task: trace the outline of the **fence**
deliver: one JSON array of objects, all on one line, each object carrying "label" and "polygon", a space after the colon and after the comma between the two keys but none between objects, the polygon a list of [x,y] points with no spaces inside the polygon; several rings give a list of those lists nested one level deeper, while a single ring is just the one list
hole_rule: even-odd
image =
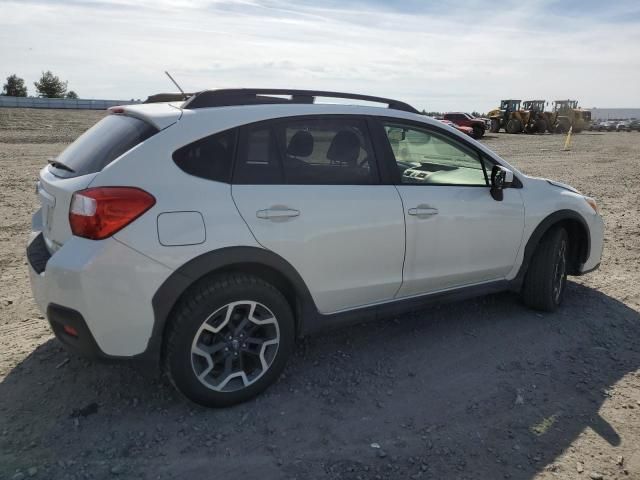
[{"label": "fence", "polygon": [[22,97],[0,96],[0,108],[4,107],[15,108],[34,108],[57,109],[84,109],[103,110],[113,106],[131,104],[141,103],[140,101],[128,100],[112,100],[90,99],[60,99],[48,98]]}]

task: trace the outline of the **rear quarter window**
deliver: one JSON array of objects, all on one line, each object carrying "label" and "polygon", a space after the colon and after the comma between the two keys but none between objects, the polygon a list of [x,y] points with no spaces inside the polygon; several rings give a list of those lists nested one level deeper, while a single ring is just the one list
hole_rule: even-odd
[{"label": "rear quarter window", "polygon": [[124,115],[108,115],[84,133],[74,142],[65,149],[52,163],[51,170],[56,176],[68,178],[99,172],[114,160],[158,132],[157,128],[142,120]]},{"label": "rear quarter window", "polygon": [[205,137],[178,149],[173,154],[173,159],[176,165],[186,173],[201,178],[228,183],[230,180],[236,140],[236,129],[224,132]]}]

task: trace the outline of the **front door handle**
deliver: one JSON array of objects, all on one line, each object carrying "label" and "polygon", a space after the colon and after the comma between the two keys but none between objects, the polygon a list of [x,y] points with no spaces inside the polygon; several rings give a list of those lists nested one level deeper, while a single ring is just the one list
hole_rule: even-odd
[{"label": "front door handle", "polygon": [[268,209],[258,210],[256,213],[257,218],[264,219],[279,220],[284,220],[288,218],[296,217],[300,215],[300,211],[295,209],[291,209],[286,207],[273,207]]},{"label": "front door handle", "polygon": [[408,209],[408,214],[413,216],[424,217],[428,217],[433,216],[439,214],[438,209],[431,207],[427,205],[420,205],[413,208]]}]

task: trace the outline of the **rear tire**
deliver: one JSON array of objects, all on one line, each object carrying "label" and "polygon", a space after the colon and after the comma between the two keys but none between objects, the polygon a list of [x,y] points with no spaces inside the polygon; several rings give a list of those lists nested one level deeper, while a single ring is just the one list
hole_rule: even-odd
[{"label": "rear tire", "polygon": [[295,336],[294,318],[288,303],[280,291],[260,278],[243,274],[230,274],[220,277],[205,278],[190,288],[176,307],[169,321],[168,331],[165,336],[164,371],[176,389],[193,402],[209,407],[224,407],[243,402],[262,392],[279,377],[294,346]]},{"label": "rear tire", "polygon": [[535,128],[537,132],[543,134],[545,133],[547,129],[547,125],[546,121],[542,119],[538,119],[535,123]]},{"label": "rear tire", "polygon": [[524,280],[524,284],[521,292],[524,303],[529,307],[540,310],[551,312],[557,309],[562,302],[566,285],[569,245],[568,236],[565,228],[555,228],[545,234],[532,257]]}]

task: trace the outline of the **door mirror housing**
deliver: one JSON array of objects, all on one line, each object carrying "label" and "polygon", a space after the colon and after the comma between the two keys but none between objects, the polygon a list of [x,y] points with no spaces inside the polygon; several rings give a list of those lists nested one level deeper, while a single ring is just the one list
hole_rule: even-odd
[{"label": "door mirror housing", "polygon": [[495,165],[492,170],[491,175],[491,187],[490,192],[495,201],[503,201],[503,189],[509,187],[512,183],[514,179],[513,172],[507,168],[500,165]]}]

